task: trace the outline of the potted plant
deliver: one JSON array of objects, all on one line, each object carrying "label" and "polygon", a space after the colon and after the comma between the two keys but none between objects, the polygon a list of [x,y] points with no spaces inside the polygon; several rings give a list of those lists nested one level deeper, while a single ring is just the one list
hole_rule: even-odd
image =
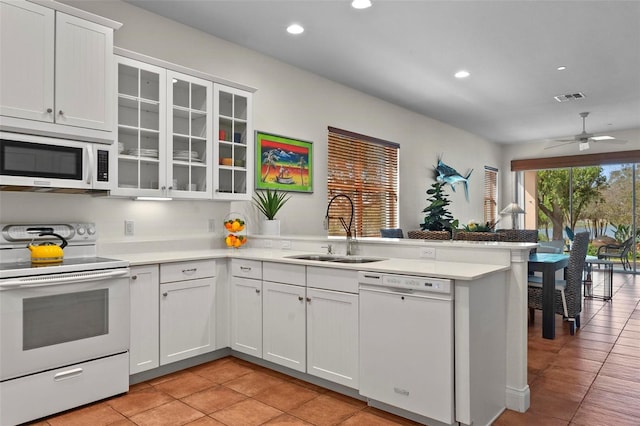
[{"label": "potted plant", "polygon": [[451,202],[443,190],[444,182],[434,182],[431,186],[431,188],[426,191],[429,196],[427,200],[431,203],[422,211],[426,214],[424,221],[420,226],[422,231],[434,231],[442,234],[446,233],[450,236],[452,229],[458,228],[458,220],[453,218],[453,216],[448,210],[448,206]]},{"label": "potted plant", "polygon": [[280,235],[280,221],[274,218],[278,212],[290,198],[285,192],[279,192],[276,190],[267,189],[254,194],[253,200],[254,204],[258,209],[266,218],[262,225],[262,233],[266,235]]}]

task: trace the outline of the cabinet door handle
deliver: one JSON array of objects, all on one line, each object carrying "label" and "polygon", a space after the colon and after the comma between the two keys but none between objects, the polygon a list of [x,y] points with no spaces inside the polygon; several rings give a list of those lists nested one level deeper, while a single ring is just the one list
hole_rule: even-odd
[{"label": "cabinet door handle", "polygon": [[298,296],[298,300],[301,301],[305,300],[304,299],[304,297],[302,296]]},{"label": "cabinet door handle", "polygon": [[48,113],[52,113],[53,111],[53,109],[51,108],[47,108],[46,112]]},{"label": "cabinet door handle", "polygon": [[245,266],[241,266],[240,269],[243,271],[251,271],[252,268],[250,267]]},{"label": "cabinet door handle", "polygon": [[164,292],[162,295],[165,297],[169,296],[168,295],[168,292]]},{"label": "cabinet door handle", "polygon": [[63,110],[59,110],[59,115],[62,115],[60,116],[64,115],[64,114]]},{"label": "cabinet door handle", "polygon": [[132,281],[133,280],[137,280],[138,276],[136,275],[132,275],[134,276],[131,276]]},{"label": "cabinet door handle", "polygon": [[195,273],[197,270],[197,268],[192,268],[190,269],[185,269],[181,271],[185,274],[186,274],[190,275]]},{"label": "cabinet door handle", "polygon": [[306,300],[308,303],[312,303],[311,302],[312,299],[309,297],[307,297]]},{"label": "cabinet door handle", "polygon": [[262,291],[259,289],[255,289],[256,293],[260,294],[259,293]]}]

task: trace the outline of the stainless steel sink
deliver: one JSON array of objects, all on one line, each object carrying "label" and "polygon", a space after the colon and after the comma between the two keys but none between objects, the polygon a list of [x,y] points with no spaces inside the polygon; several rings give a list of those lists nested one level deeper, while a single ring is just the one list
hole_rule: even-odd
[{"label": "stainless steel sink", "polygon": [[308,254],[298,255],[286,256],[287,258],[305,260],[320,261],[342,263],[351,263],[355,264],[360,263],[368,263],[386,260],[382,258],[375,258],[355,256],[338,256],[330,255]]},{"label": "stainless steel sink", "polygon": [[286,258],[295,259],[305,260],[322,261],[333,261],[337,259],[337,257],[332,255],[326,255],[310,254],[306,254],[304,255],[300,255],[286,256]]},{"label": "stainless steel sink", "polygon": [[348,263],[353,264],[364,263],[368,263],[381,261],[387,259],[377,258],[355,257],[345,257],[341,258],[334,259],[333,262],[340,263]]}]

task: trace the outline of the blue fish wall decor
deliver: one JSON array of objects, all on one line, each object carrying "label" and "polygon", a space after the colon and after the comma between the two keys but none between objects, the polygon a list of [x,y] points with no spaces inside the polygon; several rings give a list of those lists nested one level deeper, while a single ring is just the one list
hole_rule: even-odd
[{"label": "blue fish wall decor", "polygon": [[472,169],[468,172],[466,176],[461,175],[458,171],[442,162],[442,160],[438,158],[438,163],[435,170],[437,174],[436,179],[438,182],[442,182],[450,185],[451,189],[455,192],[455,184],[462,183],[464,187],[466,200],[469,201],[468,184],[468,180],[473,170]]}]

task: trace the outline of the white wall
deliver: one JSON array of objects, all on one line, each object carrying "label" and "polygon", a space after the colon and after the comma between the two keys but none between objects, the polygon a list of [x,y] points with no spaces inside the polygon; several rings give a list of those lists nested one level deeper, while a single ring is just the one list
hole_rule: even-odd
[{"label": "white wall", "polygon": [[[417,229],[423,218],[422,210],[426,205],[426,192],[434,178],[433,169],[439,155],[443,155],[443,160],[464,175],[468,169],[474,169],[470,182],[470,202],[466,201],[461,186],[451,197],[453,215],[465,223],[471,219],[482,220],[483,170],[484,165],[499,167],[502,163],[502,147],[474,135],[342,86],[312,74],[119,1],[64,1],[71,5],[123,23],[123,27],[115,33],[116,46],[175,63],[257,88],[254,99],[255,129],[313,141],[314,153],[314,194],[295,193],[280,215],[283,234],[324,235],[322,221],[326,207],[326,149],[327,127],[332,126],[400,143],[400,226],[406,230]],[[98,199],[89,196],[0,192],[0,214],[2,222],[34,222],[54,220],[80,220],[95,221],[103,235],[113,239],[123,238],[123,219],[136,220],[136,238],[161,236],[165,234],[195,234],[207,231],[207,218],[213,217],[220,221],[228,211],[253,211],[249,203],[201,202],[173,202],[163,204],[112,199]],[[249,223],[249,232],[256,232],[257,224]]]}]

